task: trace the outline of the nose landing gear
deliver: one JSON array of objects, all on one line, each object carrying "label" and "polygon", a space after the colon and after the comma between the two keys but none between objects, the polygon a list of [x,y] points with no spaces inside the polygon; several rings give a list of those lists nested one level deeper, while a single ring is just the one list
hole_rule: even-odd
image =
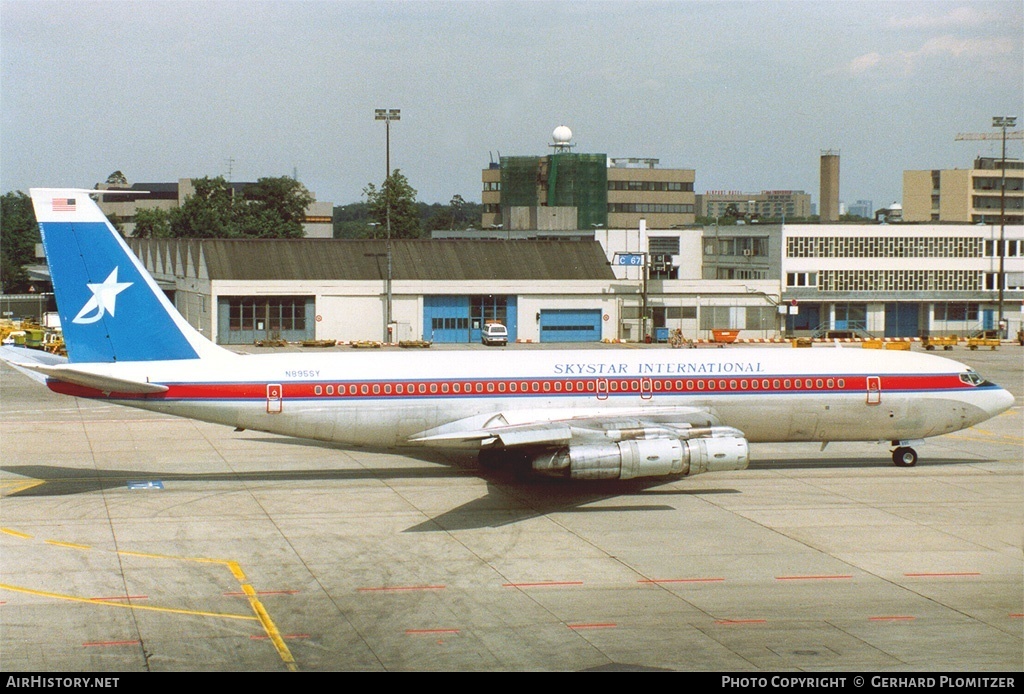
[{"label": "nose landing gear", "polygon": [[905,467],[911,467],[917,464],[918,454],[913,448],[905,446],[898,446],[892,453],[892,460],[896,466]]}]

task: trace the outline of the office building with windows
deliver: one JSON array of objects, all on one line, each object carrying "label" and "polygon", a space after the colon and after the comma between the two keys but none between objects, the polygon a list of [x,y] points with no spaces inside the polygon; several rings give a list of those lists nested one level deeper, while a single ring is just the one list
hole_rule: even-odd
[{"label": "office building with windows", "polygon": [[691,169],[667,169],[658,167],[659,160],[647,158],[610,159],[604,154],[579,154],[564,149],[545,156],[525,156],[503,157],[482,172],[482,227],[512,230],[558,230],[636,227],[642,218],[653,227],[666,228],[693,224],[696,217],[696,200],[694,192],[695,171]]},{"label": "office building with windows", "polygon": [[[782,300],[795,310],[787,311],[787,332],[798,335],[820,335],[835,331],[855,336],[913,337],[954,334],[962,336],[997,328],[1001,309],[1010,335],[1020,328],[1024,295],[1024,226],[970,225],[785,225],[782,240]],[[999,293],[1001,255],[1003,267],[1003,304],[1000,308]]]},{"label": "office building with windows", "polygon": [[710,191],[696,196],[698,216],[709,218],[735,217],[739,218],[769,220],[797,219],[811,217],[811,194],[796,190],[767,190],[754,193],[735,191]]},{"label": "office building with windows", "polygon": [[1007,158],[1005,172],[1005,198],[1002,191],[1003,173],[1002,158],[978,157],[970,169],[934,170],[906,170],[903,175],[903,222],[951,222],[981,224],[999,224],[1002,209],[1005,204],[1005,224],[1024,224],[1024,160]]}]

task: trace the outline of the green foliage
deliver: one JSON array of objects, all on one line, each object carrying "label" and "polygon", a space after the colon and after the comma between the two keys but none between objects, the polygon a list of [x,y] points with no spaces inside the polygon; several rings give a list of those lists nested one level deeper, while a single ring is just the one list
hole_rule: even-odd
[{"label": "green foliage", "polygon": [[247,204],[241,206],[238,221],[239,235],[266,238],[301,238],[304,232],[302,225],[307,207],[315,200],[313,196],[299,181],[286,177],[279,178],[263,178],[245,189],[244,194]]},{"label": "green foliage", "polygon": [[[476,227],[483,211],[480,203],[467,202],[459,195],[455,195],[449,204],[416,202],[416,206],[424,234],[428,236],[431,231],[441,229],[463,229]],[[345,205],[335,206],[333,210],[334,230],[334,238],[384,238],[385,230],[376,224],[376,220],[370,216],[370,208],[368,202],[358,202]]]},{"label": "green foliage", "polygon": [[363,190],[368,204],[370,218],[379,225],[381,230],[386,230],[390,226],[390,238],[418,238],[421,234],[421,222],[416,203],[417,190],[413,189],[399,169],[395,169],[379,190],[371,183]]},{"label": "green foliage", "polygon": [[24,266],[35,262],[35,244],[40,241],[39,227],[36,221],[30,197],[22,191],[5,193],[0,200],[0,289],[4,293],[21,293],[27,291],[29,282]]},{"label": "green foliage", "polygon": [[302,225],[307,207],[313,200],[312,194],[300,183],[288,177],[260,179],[246,188],[240,196],[223,177],[192,179],[194,193],[186,198],[180,207],[172,209],[168,214],[169,234],[175,237],[204,238],[301,238],[304,233]]},{"label": "green foliage", "polygon": [[141,238],[165,238],[171,236],[170,215],[166,210],[159,208],[138,208],[135,215],[135,226],[133,236]]},{"label": "green foliage", "polygon": [[186,198],[180,207],[173,209],[170,214],[171,235],[175,237],[204,238],[226,238],[236,236],[233,220],[234,214],[234,201],[233,192],[223,177],[193,179],[194,193]]}]

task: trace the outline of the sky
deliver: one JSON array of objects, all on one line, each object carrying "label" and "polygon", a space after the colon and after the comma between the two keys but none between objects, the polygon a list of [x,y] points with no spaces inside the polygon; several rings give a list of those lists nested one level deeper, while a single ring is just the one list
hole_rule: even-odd
[{"label": "sky", "polygon": [[[901,199],[904,169],[969,168],[976,155],[1000,156],[999,141],[955,141],[958,132],[994,132],[992,116],[1024,114],[1024,0],[936,1],[558,1],[133,0],[0,0],[0,192],[40,187],[91,187],[119,169],[134,183],[222,175],[235,182],[294,175],[320,199],[340,205],[361,201],[368,182],[379,186],[386,173],[386,124],[374,120],[374,108],[401,109],[401,120],[390,124],[390,165],[403,171],[422,202],[481,201],[481,170],[501,156],[547,154],[555,126],[569,126],[577,152],[660,159],[660,167],[695,169],[695,190],[804,190],[818,203],[820,152],[840,151],[840,198],[848,204],[867,198],[877,208]],[[1021,157],[1021,140],[1010,142],[1007,155]]]}]

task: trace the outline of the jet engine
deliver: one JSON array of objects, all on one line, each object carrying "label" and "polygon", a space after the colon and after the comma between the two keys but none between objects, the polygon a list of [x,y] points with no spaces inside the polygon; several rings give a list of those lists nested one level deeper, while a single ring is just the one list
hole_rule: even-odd
[{"label": "jet engine", "polygon": [[551,450],[532,458],[532,470],[543,475],[576,479],[630,479],[640,477],[672,475],[690,476],[705,472],[746,469],[749,461],[748,441],[741,437],[717,437],[713,438],[695,438],[684,440],[672,438],[644,439],[633,439],[616,442],[575,445]]}]

